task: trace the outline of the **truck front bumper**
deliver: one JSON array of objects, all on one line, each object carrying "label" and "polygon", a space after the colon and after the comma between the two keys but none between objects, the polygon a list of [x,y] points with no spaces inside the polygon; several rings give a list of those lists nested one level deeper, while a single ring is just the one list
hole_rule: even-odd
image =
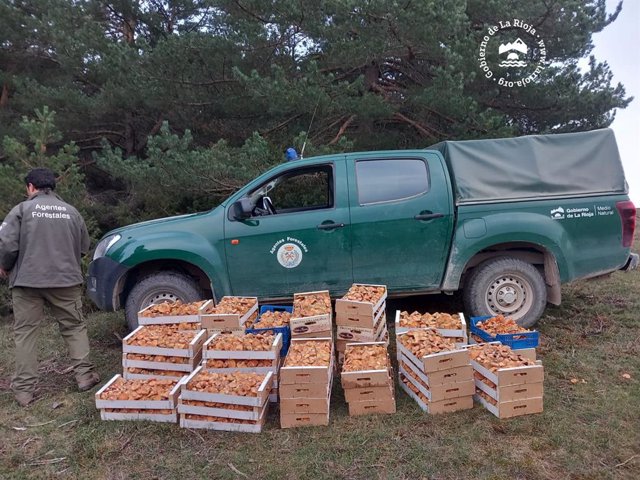
[{"label": "truck front bumper", "polygon": [[639,255],[635,253],[631,253],[627,261],[623,267],[620,269],[626,272],[632,270],[637,269],[639,265],[640,260],[640,256]]},{"label": "truck front bumper", "polygon": [[96,304],[99,309],[107,311],[113,311],[120,307],[117,297],[120,293],[117,290],[119,281],[127,272],[129,268],[115,261],[108,257],[104,256],[96,259],[90,263],[87,276],[87,292],[92,301]]}]

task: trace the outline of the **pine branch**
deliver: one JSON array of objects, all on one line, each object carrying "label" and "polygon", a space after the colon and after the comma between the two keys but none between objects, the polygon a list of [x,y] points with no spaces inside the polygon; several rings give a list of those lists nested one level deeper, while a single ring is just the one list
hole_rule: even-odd
[{"label": "pine branch", "polygon": [[339,140],[346,130],[355,119],[357,115],[353,114],[343,123],[339,130],[337,134],[329,143],[329,145],[335,145]]}]

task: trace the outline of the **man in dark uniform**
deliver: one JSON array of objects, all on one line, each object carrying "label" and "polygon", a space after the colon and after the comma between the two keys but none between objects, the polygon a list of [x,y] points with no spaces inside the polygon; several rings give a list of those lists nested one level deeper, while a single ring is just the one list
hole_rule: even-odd
[{"label": "man in dark uniform", "polygon": [[89,390],[99,382],[99,377],[94,371],[94,366],[89,360],[89,345],[86,325],[82,312],[82,283],[81,258],[90,248],[90,240],[84,220],[78,211],[54,193],[56,182],[54,172],[45,168],[36,168],[25,177],[28,199],[13,208],[0,226],[0,277],[9,276],[9,284],[12,294],[14,318],[15,356],[15,373],[11,385],[17,402],[22,406],[28,405],[33,399],[38,377],[37,342],[38,330],[44,316],[44,303],[48,304],[58,323],[60,332],[68,348],[78,387],[81,391]]}]

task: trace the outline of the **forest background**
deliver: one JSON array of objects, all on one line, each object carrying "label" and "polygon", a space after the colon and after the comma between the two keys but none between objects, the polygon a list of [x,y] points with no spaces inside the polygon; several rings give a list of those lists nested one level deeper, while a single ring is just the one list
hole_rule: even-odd
[{"label": "forest background", "polygon": [[[257,174],[282,161],[284,148],[306,144],[305,156],[341,151],[422,148],[445,139],[491,138],[529,134],[580,131],[610,126],[616,111],[632,101],[621,84],[616,84],[608,65],[593,58],[593,36],[616,20],[623,3],[607,13],[605,0],[536,0],[525,2],[506,0],[322,0],[113,0],[3,0],[0,6],[0,218],[24,198],[23,175],[32,167],[46,165],[59,174],[59,193],[83,212],[95,240],[110,229],[141,220],[210,209]],[[545,41],[547,59],[540,77],[523,88],[503,87],[487,79],[478,66],[478,49],[489,27],[500,19],[525,18]],[[527,53],[532,59],[540,53],[533,48]]]}]

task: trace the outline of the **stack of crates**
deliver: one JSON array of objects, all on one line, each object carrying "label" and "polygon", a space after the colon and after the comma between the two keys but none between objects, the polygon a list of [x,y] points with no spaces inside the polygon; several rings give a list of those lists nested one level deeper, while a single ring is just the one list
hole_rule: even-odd
[{"label": "stack of crates", "polygon": [[[452,412],[472,408],[475,389],[473,370],[470,364],[470,355],[468,349],[444,349],[425,355],[417,356],[414,351],[423,351],[438,350],[438,348],[433,348],[434,344],[440,344],[445,339],[433,330],[413,330],[397,336],[397,347],[400,387],[412,398],[416,401],[422,410],[430,414]],[[453,345],[453,341],[445,340]]]},{"label": "stack of crates", "polygon": [[393,414],[396,410],[394,383],[391,364],[387,349],[388,345],[384,342],[373,342],[369,343],[348,343],[345,352],[345,359],[341,375],[341,381],[350,416],[354,416],[370,414]]},{"label": "stack of crates", "polygon": [[[272,383],[272,373],[260,374],[249,374],[240,372],[222,373],[208,373],[201,366],[187,378],[182,381],[179,402],[177,408],[180,418],[180,426],[184,428],[196,428],[216,430],[258,433],[262,431],[267,416],[269,391]],[[253,394],[248,390],[239,391],[240,385],[249,383],[247,377],[252,375],[256,376],[250,380],[256,390]]]},{"label": "stack of crates", "polygon": [[333,338],[333,333],[332,312],[330,295],[328,290],[317,291],[298,293],[294,294],[292,317],[290,321],[291,334],[292,338]]},{"label": "stack of crates", "polygon": [[[336,349],[338,357],[338,363],[342,363],[347,343],[378,342],[382,341],[388,343],[388,332],[386,324],[386,307],[387,289],[385,285],[359,284],[355,283],[343,298],[336,300],[336,317],[337,333]],[[362,301],[349,299],[355,290],[370,292],[371,301]]]},{"label": "stack of crates", "polygon": [[[123,339],[123,375],[125,379],[150,379],[155,378],[171,380],[179,380],[193,371],[200,363],[202,356],[202,348],[206,340],[206,330],[178,330],[172,325],[142,325],[132,332]],[[176,348],[176,343],[181,341],[185,348]],[[146,344],[153,343],[153,346]]]},{"label": "stack of crates", "polygon": [[[209,335],[217,333],[228,333],[236,335],[243,335],[246,329],[254,323],[258,316],[258,301],[257,297],[240,297],[226,296],[221,299],[217,306],[213,300],[210,300],[201,307],[199,314],[202,327],[206,329]],[[237,306],[238,304],[242,307],[241,311],[227,311],[226,306],[231,305]]]},{"label": "stack of crates", "polygon": [[[500,318],[489,316],[480,316],[476,317],[471,317],[470,331],[471,335],[469,344],[495,342],[499,342],[504,345],[508,346],[519,354],[535,361],[537,358],[536,349],[539,344],[539,332],[535,331],[524,331],[500,334],[493,334],[486,331],[482,328],[482,324],[490,320]],[[515,323],[509,318],[502,317],[504,322]]]},{"label": "stack of crates", "polygon": [[333,380],[334,365],[333,360],[333,346],[331,338],[318,339],[306,338],[300,339],[292,338],[289,351],[280,372],[280,410],[281,428],[288,428],[304,426],[321,425],[329,425],[330,400]]},{"label": "stack of crates", "polygon": [[[278,400],[278,375],[281,361],[280,354],[283,342],[281,333],[274,335],[270,333],[263,334],[273,336],[273,342],[268,350],[251,350],[250,341],[254,334],[244,334],[240,336],[217,333],[207,340],[203,348],[203,359],[202,364],[203,370],[212,373],[229,373],[234,372],[272,374],[271,389],[269,393],[269,400],[275,404]],[[231,336],[230,340],[239,344],[238,350],[223,349],[219,346],[225,343],[224,338]]]},{"label": "stack of crates", "polygon": [[[544,373],[542,364],[520,355],[509,347],[496,342],[469,346],[472,358],[471,363],[474,370],[476,393],[475,399],[494,415],[499,418],[506,418],[543,412],[543,385]],[[511,358],[506,362],[513,366],[496,368],[495,363],[489,364],[486,358],[504,358],[505,355]],[[500,355],[495,354],[499,349]]]}]

